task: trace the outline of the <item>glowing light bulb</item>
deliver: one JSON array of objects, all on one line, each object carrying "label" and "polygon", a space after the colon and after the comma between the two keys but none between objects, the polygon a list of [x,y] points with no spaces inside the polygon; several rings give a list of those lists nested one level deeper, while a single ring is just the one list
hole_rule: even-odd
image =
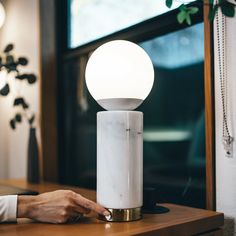
[{"label": "glowing light bulb", "polygon": [[154,80],[154,69],[151,60],[145,51],[139,46],[131,42],[123,40],[115,40],[104,44],[95,50],[91,56],[87,64],[85,73],[87,88],[99,105],[108,110],[132,110],[138,107],[148,95],[152,88]]}]

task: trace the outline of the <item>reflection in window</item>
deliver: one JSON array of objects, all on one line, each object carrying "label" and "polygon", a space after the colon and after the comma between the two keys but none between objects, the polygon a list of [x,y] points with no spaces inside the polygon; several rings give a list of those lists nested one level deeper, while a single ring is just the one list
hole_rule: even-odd
[{"label": "reflection in window", "polygon": [[[156,16],[164,13],[181,5],[183,3],[180,1],[174,1],[172,9],[170,9],[165,6],[165,0],[70,0],[70,33],[69,31],[70,39],[70,47],[74,48],[108,35]],[[191,2],[191,0],[187,0],[184,2]]]},{"label": "reflection in window", "polygon": [[149,55],[152,59],[152,61],[156,67],[169,68],[175,68],[182,67],[198,63],[203,62],[204,54],[204,45],[203,43],[204,39],[203,24],[198,24],[194,26],[183,30],[182,30],[177,33],[171,33],[167,35],[162,37],[158,37],[152,40],[140,44]]},{"label": "reflection in window", "polygon": [[[144,187],[157,188],[158,202],[169,202],[205,208],[205,133],[204,110],[204,77],[203,22],[181,30],[140,43],[152,59],[155,68],[155,79],[154,86],[149,96],[137,110],[144,111],[144,144],[143,148],[144,164]],[[80,63],[69,61],[64,72],[66,86],[64,86],[67,92],[65,98],[66,107],[72,113],[65,113],[66,146],[65,165],[61,166],[65,177],[65,183],[82,186],[88,188],[96,188],[96,112],[102,110],[90,95],[84,85],[84,72],[85,62],[80,57]],[[80,101],[77,105],[77,109],[72,105],[76,98],[71,96],[75,91],[77,78],[79,88],[78,93]],[[84,106],[86,100],[86,110]]]},{"label": "reflection in window", "polygon": [[159,193],[159,200],[199,207],[205,207],[205,133],[204,110],[204,76],[203,72],[204,54],[204,45],[203,24],[201,23],[185,29],[164,36],[158,37],[140,44],[147,52],[152,59],[155,69],[155,79],[154,86],[149,96],[140,108],[137,109],[144,112],[144,186],[149,187],[155,187]]}]

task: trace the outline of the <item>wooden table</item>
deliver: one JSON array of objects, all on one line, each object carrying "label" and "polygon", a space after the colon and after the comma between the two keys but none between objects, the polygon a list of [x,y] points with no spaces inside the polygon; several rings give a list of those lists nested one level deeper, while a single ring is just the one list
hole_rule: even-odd
[{"label": "wooden table", "polygon": [[[133,222],[123,223],[110,223],[97,220],[95,215],[81,219],[77,224],[68,224],[58,225],[34,222],[27,219],[20,219],[17,224],[0,224],[0,235],[3,236],[66,236],[92,236],[113,235],[117,236],[134,235],[181,236],[194,235],[217,236],[222,235],[222,231],[219,227],[223,226],[223,214],[205,210],[170,204],[162,204],[170,209],[170,212],[165,214],[156,214],[158,215],[145,214],[142,220]],[[95,200],[95,191],[79,188],[47,183],[35,184],[29,184],[22,180],[2,180],[0,183],[19,187],[26,188],[40,192],[50,191],[60,189],[70,189],[80,193],[91,200]]]}]

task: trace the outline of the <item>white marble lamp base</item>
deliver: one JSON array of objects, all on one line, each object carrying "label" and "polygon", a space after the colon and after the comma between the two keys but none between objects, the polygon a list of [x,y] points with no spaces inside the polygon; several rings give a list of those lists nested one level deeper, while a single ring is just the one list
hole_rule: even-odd
[{"label": "white marble lamp base", "polygon": [[141,218],[141,208],[143,201],[143,118],[143,113],[135,111],[106,111],[97,113],[97,202],[111,211],[111,217],[105,220],[112,221],[127,221],[136,220]]}]

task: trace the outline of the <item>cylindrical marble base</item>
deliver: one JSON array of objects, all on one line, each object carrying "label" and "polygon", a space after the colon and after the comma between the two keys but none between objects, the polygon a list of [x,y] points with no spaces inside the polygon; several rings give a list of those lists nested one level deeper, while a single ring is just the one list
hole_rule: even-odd
[{"label": "cylindrical marble base", "polygon": [[134,214],[136,217],[124,217],[124,220],[118,215],[136,211],[130,209],[140,209],[142,205],[143,183],[143,113],[135,111],[105,111],[97,113],[97,202],[109,210],[111,211],[111,216],[107,221],[128,221],[140,219],[142,214]]}]

